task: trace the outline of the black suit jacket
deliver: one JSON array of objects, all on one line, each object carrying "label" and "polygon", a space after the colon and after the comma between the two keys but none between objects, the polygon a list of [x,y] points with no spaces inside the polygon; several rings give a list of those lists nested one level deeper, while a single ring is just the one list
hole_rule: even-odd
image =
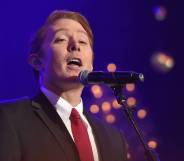
[{"label": "black suit jacket", "polygon": [[[0,104],[0,161],[79,161],[79,156],[74,142],[73,141],[64,124],[55,110],[45,96],[40,92],[32,99],[28,98],[24,98]],[[125,142],[120,132],[119,131],[104,124],[98,120],[93,118],[87,114],[85,114],[88,120],[92,127],[96,142],[100,161],[126,161],[126,153]]]}]

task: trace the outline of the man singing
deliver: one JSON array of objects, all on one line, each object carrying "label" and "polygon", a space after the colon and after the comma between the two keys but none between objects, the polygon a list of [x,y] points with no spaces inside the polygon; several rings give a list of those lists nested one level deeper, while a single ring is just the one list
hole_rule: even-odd
[{"label": "man singing", "polygon": [[29,64],[33,67],[35,75],[40,87],[38,91],[33,98],[26,97],[19,99],[5,102],[0,104],[0,161],[126,161],[127,159],[125,142],[120,131],[107,125],[92,117],[85,110],[81,96],[84,86],[79,82],[77,78],[81,70],[93,71],[93,33],[85,17],[76,12],[68,11],[56,11],[51,13],[42,27],[37,32],[31,44],[30,54],[28,60]]}]

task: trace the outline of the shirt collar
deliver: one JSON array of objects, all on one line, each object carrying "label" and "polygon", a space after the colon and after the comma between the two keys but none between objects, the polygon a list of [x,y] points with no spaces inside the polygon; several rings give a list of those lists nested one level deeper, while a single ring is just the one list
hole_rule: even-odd
[{"label": "shirt collar", "polygon": [[82,98],[79,104],[77,106],[73,107],[68,101],[57,95],[53,92],[46,88],[42,86],[41,85],[41,90],[48,99],[50,102],[55,108],[57,112],[58,112],[62,119],[69,120],[69,119],[71,112],[72,108],[74,108],[79,112],[80,116],[83,116],[83,103]]}]

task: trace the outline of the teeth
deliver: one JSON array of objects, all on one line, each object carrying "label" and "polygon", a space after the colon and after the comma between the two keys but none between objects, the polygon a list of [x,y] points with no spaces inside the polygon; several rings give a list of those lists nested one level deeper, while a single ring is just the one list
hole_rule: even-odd
[{"label": "teeth", "polygon": [[80,64],[80,61],[75,59],[69,61],[72,62],[79,62]]},{"label": "teeth", "polygon": [[68,61],[68,65],[72,64],[76,65],[81,66],[81,60],[77,58],[73,58]]}]

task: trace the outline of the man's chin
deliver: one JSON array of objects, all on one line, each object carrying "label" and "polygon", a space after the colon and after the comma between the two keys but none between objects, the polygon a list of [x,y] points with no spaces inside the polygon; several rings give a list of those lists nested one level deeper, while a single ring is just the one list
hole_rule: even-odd
[{"label": "man's chin", "polygon": [[80,84],[79,77],[78,79],[78,74],[74,74],[76,75],[72,75],[65,78],[60,81],[63,82],[65,84]]},{"label": "man's chin", "polygon": [[81,84],[77,76],[73,76],[66,79],[66,80],[62,82],[62,86],[65,88],[66,87],[68,89],[72,89],[73,88],[74,89],[79,88],[83,88],[84,86],[85,85]]},{"label": "man's chin", "polygon": [[71,65],[69,66],[68,64],[67,68],[67,72],[73,75],[74,75],[78,76],[80,72],[82,69],[83,68],[75,65]]}]

